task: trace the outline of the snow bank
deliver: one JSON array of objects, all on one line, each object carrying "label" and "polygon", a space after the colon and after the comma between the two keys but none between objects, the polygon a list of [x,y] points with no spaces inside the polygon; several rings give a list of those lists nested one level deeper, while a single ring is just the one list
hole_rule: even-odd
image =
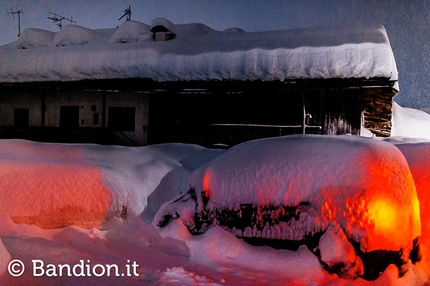
[{"label": "snow bank", "polygon": [[[132,149],[115,146],[45,144],[19,140],[2,140],[0,144],[0,197],[2,204],[1,211],[17,223],[35,224],[43,228],[56,228],[68,225],[75,225],[83,227],[100,227],[102,223],[105,227],[113,220],[141,214],[145,209],[148,199],[155,191],[163,193],[164,198],[172,198],[180,192],[177,188],[163,189],[161,183],[167,174],[180,171],[184,176],[198,164],[198,157],[210,158],[219,152],[192,145],[168,145],[150,146]],[[184,188],[186,183],[183,179],[170,175],[167,179],[176,181],[164,184],[168,186],[183,183]],[[197,161],[189,162],[188,156],[194,156]]]},{"label": "snow bank", "polygon": [[[31,29],[13,45],[0,46],[0,57],[2,61],[0,68],[0,82],[57,81],[70,81],[88,79],[130,78],[148,78],[159,81],[214,80],[258,80],[269,81],[296,78],[363,78],[382,77],[397,81],[397,69],[389,41],[385,29],[381,26],[347,28],[343,27],[297,29],[246,33],[238,29],[231,29],[224,32],[216,31],[202,24],[168,25],[178,33],[175,39],[165,42],[154,42],[146,32],[148,26],[142,23],[127,21],[116,30],[114,34],[104,34],[74,25],[65,26],[61,31],[56,33],[52,45],[47,42],[51,40],[46,38],[45,48],[39,42],[36,49],[29,46],[25,51],[17,49],[25,39],[34,38],[37,31]],[[128,44],[117,45],[120,41]]]},{"label": "snow bank", "polygon": [[402,107],[395,102],[393,102],[393,114],[391,136],[396,137],[402,137],[421,138],[430,139],[430,114],[416,109]]},{"label": "snow bank", "polygon": [[405,159],[396,147],[388,143],[371,139],[348,136],[308,136],[289,136],[251,141],[235,146],[194,171],[190,176],[189,185],[196,190],[198,211],[216,209],[236,209],[242,204],[250,204],[260,206],[297,206],[301,203],[309,203],[309,208],[317,210],[315,214],[308,212],[304,215],[311,216],[293,228],[297,232],[306,233],[326,228],[328,223],[338,223],[349,238],[359,242],[363,251],[382,249],[388,250],[411,249],[411,243],[420,233],[419,204],[412,177]]},{"label": "snow bank", "polygon": [[[213,269],[235,269],[239,268],[246,269],[251,280],[252,273],[258,272],[270,276],[289,281],[300,280],[302,285],[307,282],[323,280],[327,275],[322,268],[317,257],[305,247],[301,247],[296,252],[285,250],[276,250],[269,247],[253,247],[243,241],[238,239],[232,234],[227,232],[223,229],[218,227],[210,229],[207,233],[199,236],[191,236],[185,226],[180,221],[176,221],[160,231],[161,236],[177,239],[185,242],[189,249],[191,256],[191,260],[202,264]],[[261,279],[257,284],[262,283]]]},{"label": "snow bank", "polygon": [[98,168],[77,164],[70,165],[66,163],[58,164],[34,162],[30,163],[16,162],[0,162],[0,176],[1,200],[4,204],[2,211],[6,212],[14,222],[33,224],[43,228],[56,228],[68,225],[75,225],[83,227],[98,227],[106,216],[112,199],[109,191],[102,186],[102,174]]}]

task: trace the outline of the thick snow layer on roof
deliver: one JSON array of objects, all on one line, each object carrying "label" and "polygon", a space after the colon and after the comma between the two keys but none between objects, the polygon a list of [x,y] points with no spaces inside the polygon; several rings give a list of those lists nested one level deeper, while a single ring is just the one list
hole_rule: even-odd
[{"label": "thick snow layer on roof", "polygon": [[60,46],[67,46],[82,45],[86,44],[95,37],[96,32],[90,29],[89,29],[75,25],[67,25],[59,32],[54,36],[54,40],[53,45],[57,47]]},{"label": "thick snow layer on roof", "polygon": [[[190,24],[174,25],[176,36],[173,40],[162,42],[155,42],[146,24],[128,21],[115,30],[91,30],[74,25],[66,26],[52,38],[49,33],[34,29],[26,30],[16,42],[0,47],[0,82],[61,81],[71,81],[87,79],[130,78],[148,78],[158,81],[212,80],[260,80],[267,81],[304,78],[367,78],[380,77],[396,80],[398,75],[392,50],[384,27],[357,28],[331,27],[298,29],[247,33],[237,28],[220,31],[216,31],[202,24]],[[36,33],[46,35],[42,38],[37,37]]]},{"label": "thick snow layer on roof", "polygon": [[48,31],[40,29],[28,28],[29,29],[25,29],[19,39],[13,43],[13,47],[17,49],[25,49],[33,47],[47,46],[51,44],[53,41],[55,33],[53,32]]},{"label": "thick snow layer on roof", "polygon": [[134,21],[125,21],[121,26],[116,29],[114,33],[109,40],[110,43],[122,43],[137,42],[135,41],[150,39],[150,26],[143,23],[138,22]]}]

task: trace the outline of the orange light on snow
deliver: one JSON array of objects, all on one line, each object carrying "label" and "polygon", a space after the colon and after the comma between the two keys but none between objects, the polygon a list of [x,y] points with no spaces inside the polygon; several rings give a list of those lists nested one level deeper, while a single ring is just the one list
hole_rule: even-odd
[{"label": "orange light on snow", "polygon": [[420,235],[420,228],[419,201],[416,199],[411,202],[410,205],[404,205],[396,204],[388,200],[379,198],[369,203],[367,215],[372,228],[368,230],[369,237],[371,240],[371,248],[376,249],[385,249],[389,250],[400,241],[405,240],[404,244],[409,247],[413,245],[411,243],[407,244],[406,236],[411,241],[415,238]]},{"label": "orange light on snow", "polygon": [[208,198],[209,198],[210,185],[211,175],[209,171],[206,171],[203,178],[203,192],[205,197]]},{"label": "orange light on snow", "polygon": [[374,223],[375,231],[382,233],[388,232],[391,228],[395,227],[398,219],[397,217],[396,210],[391,204],[385,201],[379,200],[375,202],[368,205],[368,209],[369,217]]},{"label": "orange light on snow", "polygon": [[415,180],[415,183],[419,200],[418,206],[415,206],[415,209],[418,209],[418,212],[421,218],[422,228],[422,236],[420,237],[420,241],[426,241],[430,246],[430,184],[430,166],[424,166],[426,167],[419,166],[415,166],[412,170],[413,175]]},{"label": "orange light on snow", "polygon": [[[412,241],[421,234],[420,207],[414,182],[406,161],[401,156],[376,158],[372,156],[364,156],[361,163],[363,168],[357,171],[357,174],[351,173],[341,174],[350,176],[353,184],[346,184],[341,187],[334,185],[326,184],[330,187],[320,192],[322,222],[327,223],[334,220],[339,220],[344,223],[346,234],[351,237],[358,233],[364,234],[360,239],[361,248],[366,251],[381,250],[390,250],[397,251],[403,248],[407,253],[407,248],[412,246]],[[326,181],[331,182],[329,177]]]},{"label": "orange light on snow", "polygon": [[421,234],[420,208],[413,177],[405,160],[402,156],[391,160],[386,159],[369,163],[371,172],[366,190],[367,204],[367,209],[368,237],[369,249],[378,249],[395,250],[401,245],[403,248],[412,247],[411,241]]},{"label": "orange light on snow", "polygon": [[106,216],[111,200],[111,194],[109,190],[103,187],[101,170],[94,166],[72,164],[46,163],[0,162],[0,212],[7,215],[16,223],[34,224],[42,228],[57,228],[69,225],[74,225],[87,228],[92,227],[99,227]]}]

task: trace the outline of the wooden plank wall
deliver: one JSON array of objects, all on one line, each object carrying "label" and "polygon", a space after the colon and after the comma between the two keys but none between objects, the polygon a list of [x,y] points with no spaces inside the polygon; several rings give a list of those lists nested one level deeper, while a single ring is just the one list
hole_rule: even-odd
[{"label": "wooden plank wall", "polygon": [[369,88],[363,89],[362,98],[362,107],[363,127],[367,129],[377,136],[384,137],[389,137],[391,134],[391,129],[392,125],[391,121],[392,117],[392,99],[397,92],[394,88],[388,87],[381,87],[379,88]]}]

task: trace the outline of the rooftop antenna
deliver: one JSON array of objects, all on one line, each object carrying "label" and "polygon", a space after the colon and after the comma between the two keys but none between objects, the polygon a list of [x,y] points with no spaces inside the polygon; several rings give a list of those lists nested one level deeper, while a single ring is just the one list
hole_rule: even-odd
[{"label": "rooftop antenna", "polygon": [[22,10],[19,10],[15,11],[11,9],[11,11],[6,13],[11,14],[12,14],[13,18],[14,18],[16,13],[18,16],[18,38],[21,34],[21,28],[20,19],[20,15],[22,12]]},{"label": "rooftop antenna", "polygon": [[63,26],[62,21],[65,20],[69,21],[69,24],[76,23],[72,18],[67,18],[61,15],[51,12],[49,12],[50,17],[49,15],[47,18],[53,21],[55,25],[59,26],[60,30]]},{"label": "rooftop antenna", "polygon": [[130,21],[131,19],[131,7],[129,4],[129,7],[123,11],[124,13],[118,20],[118,21],[125,17],[126,16],[127,16],[126,19],[126,21]]}]

